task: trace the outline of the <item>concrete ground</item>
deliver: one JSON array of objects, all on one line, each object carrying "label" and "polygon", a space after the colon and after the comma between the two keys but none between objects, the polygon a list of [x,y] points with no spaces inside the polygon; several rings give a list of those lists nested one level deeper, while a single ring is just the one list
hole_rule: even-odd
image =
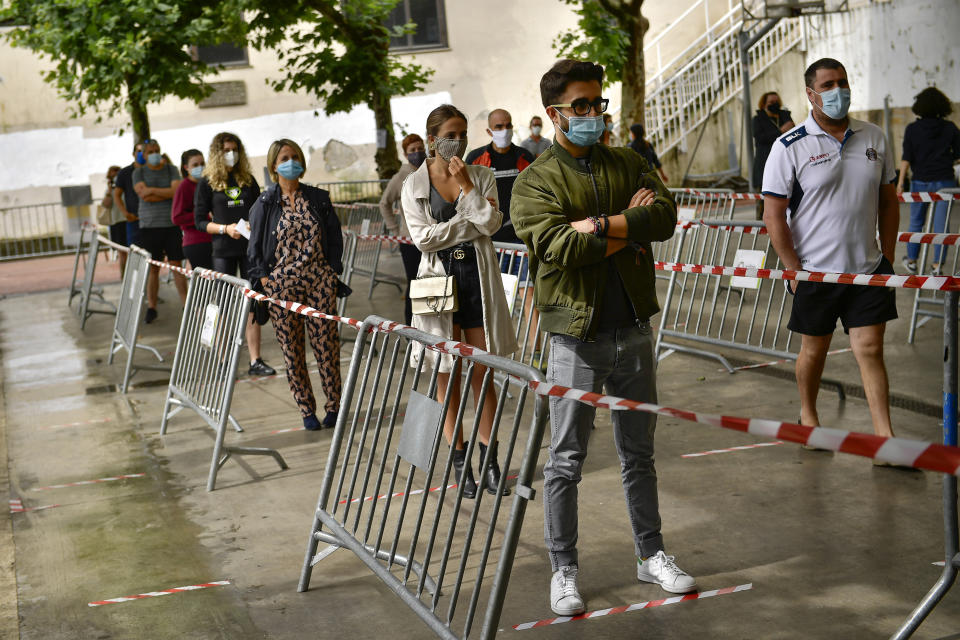
[{"label": "concrete ground", "polygon": [[[185,412],[172,420],[167,436],[157,435],[166,388],[162,373],[142,372],[126,396],[113,391],[123,370],[106,362],[112,317],[92,316],[83,333],[61,290],[0,300],[0,487],[29,511],[0,515],[0,638],[44,639],[211,638],[430,638],[427,627],[349,551],[340,550],[317,565],[309,592],[295,592],[332,432],[279,431],[301,425],[284,377],[250,381],[242,371],[232,410],[247,432],[227,435],[227,442],[280,449],[291,468],[282,472],[267,458],[232,459],[221,469],[216,492],[204,491],[214,437],[198,418]],[[942,553],[941,475],[877,468],[861,457],[805,451],[789,443],[691,458],[682,455],[762,442],[748,435],[661,417],[657,444],[661,511],[667,548],[706,591],[751,584],[750,590],[522,631],[512,626],[553,617],[548,605],[549,566],[543,549],[539,470],[536,501],[528,509],[498,635],[505,638],[887,638],[939,576]],[[668,595],[653,585],[638,584],[608,413],[600,410],[581,489],[581,589],[591,611],[660,599]],[[676,353],[662,361],[658,372],[661,404],[716,413],[791,420],[799,413],[790,364],[728,375],[713,361]],[[929,321],[913,346],[905,344],[906,320],[892,323],[886,344],[892,391],[901,400],[892,412],[898,436],[937,441],[941,431],[934,410],[941,394],[941,322]],[[159,321],[143,328],[140,340],[172,358],[181,308],[173,287],[163,287]],[[828,426],[869,431],[867,404],[853,395],[844,403],[825,388],[820,413]],[[403,304],[394,287],[379,285],[369,303],[362,285],[350,300],[348,315],[400,318]],[[946,597],[915,637],[960,640],[960,587]],[[842,353],[828,359],[827,374],[855,391],[860,379],[852,354]],[[225,580],[227,585],[94,607],[89,602]],[[265,360],[276,366],[282,363],[271,327],[263,337]],[[123,475],[130,478],[56,488],[52,486]],[[900,293],[901,318],[909,312],[909,294]],[[107,284],[106,298],[116,299],[119,287]],[[730,354],[756,363],[767,358]]]}]

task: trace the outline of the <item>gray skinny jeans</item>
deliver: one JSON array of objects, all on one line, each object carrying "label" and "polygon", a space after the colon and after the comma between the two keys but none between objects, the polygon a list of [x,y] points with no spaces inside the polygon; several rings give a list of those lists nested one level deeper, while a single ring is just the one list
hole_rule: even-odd
[{"label": "gray skinny jeans", "polygon": [[[608,394],[639,401],[656,402],[656,369],[650,324],[646,321],[630,328],[600,333],[594,342],[583,342],[571,336],[555,335],[551,336],[547,382],[599,393],[605,387]],[[551,430],[549,457],[544,469],[545,539],[553,571],[560,567],[578,563],[578,486],[596,411],[594,407],[576,401],[551,397],[549,403]],[[612,411],[613,435],[621,463],[621,473],[628,514],[634,535],[637,556],[648,557],[663,549],[654,456],[655,415],[638,411]]]}]

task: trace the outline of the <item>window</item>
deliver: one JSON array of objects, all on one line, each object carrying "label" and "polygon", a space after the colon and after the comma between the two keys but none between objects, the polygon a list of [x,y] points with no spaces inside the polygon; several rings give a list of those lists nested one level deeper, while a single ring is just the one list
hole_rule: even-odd
[{"label": "window", "polygon": [[417,24],[415,33],[397,37],[391,38],[391,51],[411,51],[447,48],[447,40],[443,0],[400,0],[386,22],[387,27],[401,26],[409,22]]},{"label": "window", "polygon": [[194,58],[210,65],[219,66],[245,66],[249,64],[246,47],[232,44],[216,44],[218,45],[198,46],[194,47]]}]

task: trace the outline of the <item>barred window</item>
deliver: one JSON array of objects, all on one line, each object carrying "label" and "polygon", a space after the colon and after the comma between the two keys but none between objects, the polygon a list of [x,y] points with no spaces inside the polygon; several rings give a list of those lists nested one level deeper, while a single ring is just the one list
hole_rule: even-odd
[{"label": "barred window", "polygon": [[232,66],[245,66],[249,64],[246,46],[231,44],[217,44],[215,45],[204,45],[193,47],[194,58],[210,65],[227,67]]}]

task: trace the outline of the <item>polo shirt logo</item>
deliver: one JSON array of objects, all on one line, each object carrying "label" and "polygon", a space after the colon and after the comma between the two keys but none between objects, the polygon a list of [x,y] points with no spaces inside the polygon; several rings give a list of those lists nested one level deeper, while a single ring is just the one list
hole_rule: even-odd
[{"label": "polo shirt logo", "polygon": [[786,147],[788,147],[795,142],[803,137],[807,136],[807,132],[805,126],[802,126],[792,132],[780,138],[781,143]]},{"label": "polo shirt logo", "polygon": [[874,162],[878,161],[878,154],[876,150],[869,146],[866,150],[865,154],[868,160],[869,161]]},{"label": "polo shirt logo", "polygon": [[830,162],[831,160],[829,153],[824,153],[809,157],[809,166],[818,166]]}]

